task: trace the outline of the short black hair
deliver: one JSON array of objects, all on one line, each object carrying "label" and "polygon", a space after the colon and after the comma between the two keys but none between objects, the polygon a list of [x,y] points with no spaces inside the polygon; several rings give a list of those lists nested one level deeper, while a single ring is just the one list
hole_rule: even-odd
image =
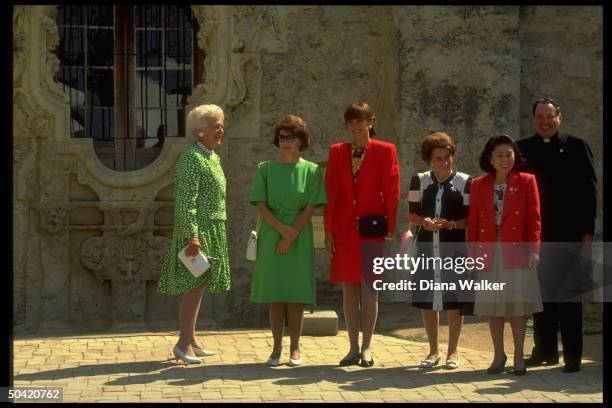
[{"label": "short black hair", "polygon": [[533,103],[532,108],[532,115],[535,115],[535,111],[538,104],[552,104],[555,109],[555,115],[557,115],[561,112],[561,108],[557,102],[551,98],[539,98]]},{"label": "short black hair", "polygon": [[487,173],[495,175],[496,171],[491,162],[492,151],[499,145],[506,144],[511,145],[514,151],[515,161],[512,171],[516,169],[518,164],[522,157],[521,154],[520,149],[515,141],[509,136],[505,134],[491,137],[487,142],[480,156],[479,161],[480,168]]}]

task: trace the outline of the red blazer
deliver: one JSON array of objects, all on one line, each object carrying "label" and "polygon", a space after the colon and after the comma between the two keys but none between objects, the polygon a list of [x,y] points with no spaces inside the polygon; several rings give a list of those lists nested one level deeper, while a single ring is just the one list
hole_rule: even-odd
[{"label": "red blazer", "polygon": [[[541,225],[539,193],[534,175],[526,173],[511,171],[508,177],[506,191],[503,206],[502,222],[500,228],[500,242],[506,243],[503,247],[503,267],[508,268],[528,268],[528,256],[530,252],[539,253]],[[471,256],[482,256],[486,254],[485,261],[485,270],[489,270],[494,261],[497,238],[493,193],[495,176],[491,174],[473,179],[470,189],[470,203],[467,223],[469,243],[487,243],[491,245],[470,245]],[[526,243],[530,244],[514,246],[508,244]]]},{"label": "red blazer", "polygon": [[353,203],[354,195],[352,173],[351,143],[340,143],[331,145],[326,170],[326,189],[328,200],[324,214],[325,231],[343,238],[361,239],[357,229],[357,216],[374,215],[386,215],[390,233],[395,229],[397,208],[400,196],[400,177],[395,145],[374,139],[370,143],[362,163],[357,177],[355,189],[357,197],[357,214]]}]

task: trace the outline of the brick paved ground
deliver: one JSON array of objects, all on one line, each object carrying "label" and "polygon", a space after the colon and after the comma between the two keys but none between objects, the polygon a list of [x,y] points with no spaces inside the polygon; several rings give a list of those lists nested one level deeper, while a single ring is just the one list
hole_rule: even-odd
[{"label": "brick paved ground", "polygon": [[[362,401],[395,402],[423,401],[470,402],[474,401],[529,402],[602,402],[602,361],[583,360],[582,372],[571,374],[562,373],[561,366],[532,368],[525,377],[517,377],[509,373],[488,376],[484,371],[492,359],[492,353],[460,348],[460,368],[456,370],[437,368],[422,371],[417,365],[428,350],[427,344],[376,334],[373,339],[374,368],[351,367],[343,368],[336,364],[348,349],[348,340],[345,330],[334,337],[303,337],[301,343],[305,365],[293,368],[286,366],[271,368],[264,365],[271,349],[272,339],[269,331],[207,331],[199,336],[206,347],[217,351],[217,355],[206,358],[203,365],[186,365],[171,359],[171,349],[177,338],[176,332],[92,336],[15,339],[14,344],[14,383],[15,387],[36,386],[62,386],[64,391],[64,402],[134,402],[157,401],[167,402],[236,401],[262,402],[273,401],[353,402]],[[285,338],[284,360],[288,360],[288,338]],[[507,365],[512,366],[511,355]]]}]

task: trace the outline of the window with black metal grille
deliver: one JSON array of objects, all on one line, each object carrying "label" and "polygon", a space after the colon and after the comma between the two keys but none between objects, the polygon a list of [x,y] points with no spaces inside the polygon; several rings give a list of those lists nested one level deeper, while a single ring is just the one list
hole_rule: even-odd
[{"label": "window with black metal grille", "polygon": [[60,43],[57,51],[60,63],[57,79],[70,99],[71,113],[71,137],[92,137],[96,153],[102,162],[112,169],[126,171],[144,168],[158,157],[165,137],[185,137],[185,111],[188,97],[191,93],[198,68],[193,65],[200,55],[194,57],[196,24],[189,5],[138,5],[134,6],[78,5],[58,6],[57,21],[60,37]]}]

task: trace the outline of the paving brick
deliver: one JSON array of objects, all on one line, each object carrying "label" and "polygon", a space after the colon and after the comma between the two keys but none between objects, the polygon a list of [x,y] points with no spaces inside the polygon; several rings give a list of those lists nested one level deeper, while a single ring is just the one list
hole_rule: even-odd
[{"label": "paving brick", "polygon": [[[375,334],[371,345],[377,363],[374,368],[366,370],[360,367],[338,368],[337,363],[349,347],[346,332],[330,337],[303,336],[301,340],[302,355],[307,364],[295,370],[285,366],[273,369],[261,364],[267,359],[272,343],[271,333],[264,331],[220,331],[197,334],[204,345],[217,351],[218,355],[205,359],[205,365],[192,366],[170,360],[170,350],[176,342],[177,332],[140,335],[110,335],[96,338],[86,337],[14,340],[14,358],[15,386],[62,385],[66,402],[227,402],[231,401],[250,402],[315,401],[322,402],[477,402],[602,402],[602,362],[593,362],[576,376],[563,375],[559,366],[532,369],[529,378],[518,379],[506,374],[493,379],[484,372],[493,355],[461,348],[461,368],[452,372],[441,370],[423,371],[416,367],[427,350],[427,345]],[[285,358],[288,353],[288,338],[284,338]]]}]

